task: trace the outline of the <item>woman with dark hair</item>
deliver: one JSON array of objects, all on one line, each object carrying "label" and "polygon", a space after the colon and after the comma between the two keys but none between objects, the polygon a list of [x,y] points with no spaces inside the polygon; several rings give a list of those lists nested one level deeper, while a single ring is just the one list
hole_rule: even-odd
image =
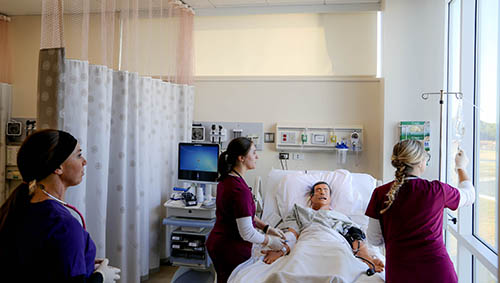
[{"label": "woman with dark hair", "polygon": [[466,172],[468,160],[464,152],[460,149],[455,157],[455,168],[459,179],[458,189],[439,181],[430,181],[420,178],[427,166],[430,156],[425,150],[422,142],[411,140],[398,142],[394,147],[391,162],[396,169],[395,180],[375,189],[373,193],[365,214],[370,217],[367,235],[369,242],[375,245],[381,245],[385,243],[386,253],[386,282],[457,282],[457,276],[444,244],[442,232],[443,226],[443,212],[445,208],[455,210],[463,206],[471,205],[475,199],[475,190]]},{"label": "woman with dark hair", "polygon": [[[252,244],[261,244],[275,250],[284,248],[282,240],[283,234],[280,230],[268,226],[255,215],[256,210],[251,190],[243,178],[246,172],[256,168],[257,155],[255,146],[249,138],[240,137],[232,140],[228,145],[227,150],[220,155],[218,163],[219,181],[217,186],[216,209],[216,222],[207,240],[206,246],[217,273],[217,282],[227,282],[232,271],[240,264],[250,258],[251,254]],[[261,229],[265,234],[259,233],[255,228]]]},{"label": "woman with dark hair", "polygon": [[[42,130],[28,136],[20,148],[17,157],[17,162],[23,181],[11,194],[0,209],[0,276],[2,282],[113,282],[119,278],[120,269],[108,266],[108,259],[95,260],[96,247],[85,228],[83,216],[73,207],[63,201],[68,187],[78,185],[82,180],[86,163],[77,140],[67,132],[55,130]],[[69,212],[68,207],[80,215],[82,224]]]}]

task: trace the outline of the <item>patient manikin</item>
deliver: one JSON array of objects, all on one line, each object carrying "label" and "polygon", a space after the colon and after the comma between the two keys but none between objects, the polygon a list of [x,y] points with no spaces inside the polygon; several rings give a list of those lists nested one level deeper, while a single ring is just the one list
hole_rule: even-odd
[{"label": "patient manikin", "polygon": [[[312,188],[309,195],[310,208],[295,205],[292,211],[284,220],[280,227],[286,231],[287,241],[284,248],[278,251],[266,250],[262,251],[265,255],[263,262],[268,264],[272,263],[284,255],[288,254],[303,230],[312,224],[317,223],[331,229],[335,230],[340,234],[345,237],[351,246],[353,252],[356,257],[363,259],[370,269],[374,268],[376,272],[382,272],[384,268],[384,263],[379,259],[371,255],[363,240],[364,236],[357,233],[356,230],[362,233],[352,221],[346,216],[339,212],[330,209],[331,197],[331,192],[327,183],[323,182],[318,182]],[[366,262],[365,259],[371,262],[374,266]]]}]

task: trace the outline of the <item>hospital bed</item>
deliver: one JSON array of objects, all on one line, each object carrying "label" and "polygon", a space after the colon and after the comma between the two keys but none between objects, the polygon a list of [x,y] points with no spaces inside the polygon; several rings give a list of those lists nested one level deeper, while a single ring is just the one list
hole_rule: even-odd
[{"label": "hospital bed", "polygon": [[[385,272],[377,273],[371,277],[366,275],[367,265],[353,256],[351,248],[345,239],[338,233],[319,225],[311,225],[302,232],[296,244],[289,255],[281,258],[269,265],[262,261],[263,257],[259,245],[254,245],[251,258],[237,267],[231,275],[228,282],[373,282],[384,282]],[[327,171],[286,171],[273,169],[270,173],[266,184],[262,220],[276,227],[280,222],[292,209],[294,204],[307,206],[308,197],[307,193],[311,185],[321,180],[329,183],[332,190],[332,208],[348,216],[366,232],[368,220],[364,213],[376,184],[376,180],[368,174],[351,173],[345,170]],[[369,248],[378,258],[385,259],[378,248],[369,246]]]}]

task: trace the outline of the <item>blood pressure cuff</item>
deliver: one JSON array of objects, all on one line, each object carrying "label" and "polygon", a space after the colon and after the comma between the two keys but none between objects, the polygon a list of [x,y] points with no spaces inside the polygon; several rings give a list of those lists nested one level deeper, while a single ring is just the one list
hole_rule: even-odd
[{"label": "blood pressure cuff", "polygon": [[361,229],[354,227],[350,227],[345,235],[343,235],[345,239],[349,242],[350,246],[354,249],[353,244],[355,240],[363,241],[366,237],[364,233]]}]

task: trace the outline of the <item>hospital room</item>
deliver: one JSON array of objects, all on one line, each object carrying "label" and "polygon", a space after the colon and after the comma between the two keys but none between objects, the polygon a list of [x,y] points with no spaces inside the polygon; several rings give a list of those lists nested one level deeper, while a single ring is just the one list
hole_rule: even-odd
[{"label": "hospital room", "polygon": [[500,147],[500,3],[495,0],[0,0],[0,267],[2,282],[102,282],[109,283],[212,282],[465,282],[482,283],[499,282],[498,264]]}]

